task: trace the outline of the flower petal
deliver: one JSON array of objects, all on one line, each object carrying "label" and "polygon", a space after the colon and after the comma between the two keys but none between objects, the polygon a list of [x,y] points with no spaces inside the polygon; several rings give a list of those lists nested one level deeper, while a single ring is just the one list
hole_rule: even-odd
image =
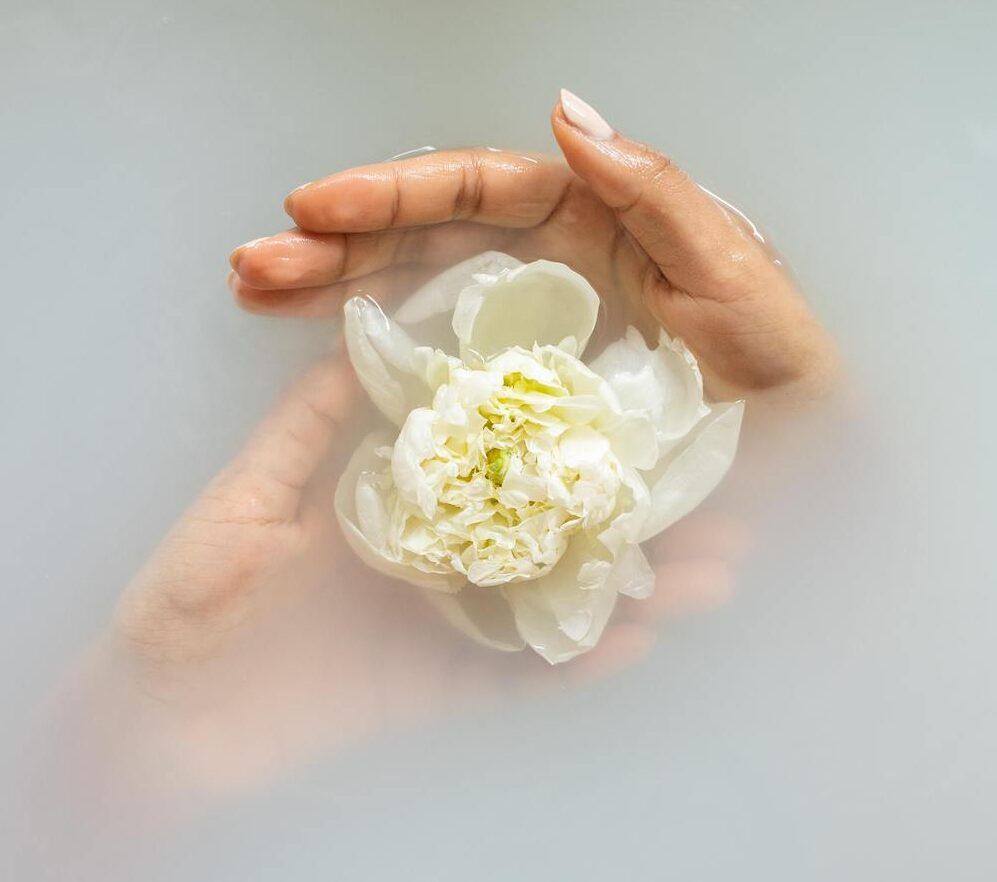
[{"label": "flower petal", "polygon": [[613,452],[623,465],[643,470],[652,469],[659,459],[659,448],[655,426],[649,417],[634,411],[629,411],[611,428],[604,431],[611,444]]},{"label": "flower petal", "polygon": [[522,262],[506,254],[495,251],[488,251],[462,261],[432,278],[405,300],[393,314],[393,319],[411,332],[415,338],[428,345],[450,352],[454,351],[456,347],[451,321],[451,317],[461,291],[477,282],[475,276],[481,274],[492,276],[523,266]]},{"label": "flower petal", "polygon": [[586,279],[563,264],[541,260],[493,275],[478,275],[475,284],[464,289],[458,297],[453,316],[453,329],[459,339],[462,358],[473,353],[487,359],[513,345],[531,349],[535,344],[556,346],[570,337],[575,338],[571,353],[578,356],[584,349],[595,326],[600,304],[598,296]]},{"label": "flower petal", "polygon": [[590,468],[598,466],[605,461],[610,452],[610,443],[606,436],[586,425],[569,428],[559,438],[559,449],[562,460],[569,468],[576,469]]},{"label": "flower petal", "polygon": [[386,509],[386,503],[376,483],[371,477],[385,469],[385,461],[375,452],[391,440],[383,433],[372,433],[361,442],[343,473],[336,488],[334,503],[336,515],[345,539],[351,548],[365,564],[383,575],[436,591],[455,592],[466,582],[462,577],[427,573],[402,563],[389,554],[384,541],[386,526],[382,516]]},{"label": "flower petal", "polygon": [[434,455],[436,448],[432,431],[433,425],[436,420],[436,412],[427,408],[418,408],[409,413],[395,442],[391,460],[391,472],[399,497],[418,507],[426,518],[431,520],[435,513],[438,499],[421,464]]},{"label": "flower petal", "polygon": [[448,594],[437,591],[426,591],[426,597],[435,606],[453,626],[478,643],[503,651],[518,651],[525,647],[524,641],[517,631],[512,611],[502,592],[494,588],[483,588],[467,583],[457,594]]},{"label": "flower petal", "polygon": [[735,455],[744,408],[744,401],[738,401],[733,403],[716,405],[686,441],[645,475],[651,492],[651,510],[638,541],[645,541],[679,520],[700,504],[719,483],[729,469]]},{"label": "flower petal", "polygon": [[505,587],[503,591],[513,611],[519,632],[531,647],[552,664],[566,661],[592,648],[600,637],[615,605],[617,594],[616,581],[610,578],[613,568],[613,563],[598,556],[598,545],[591,539],[581,534],[575,538],[555,568],[545,577]]},{"label": "flower petal", "polygon": [[416,346],[406,332],[383,313],[373,301],[362,297],[353,297],[344,305],[344,334],[350,359],[359,380],[378,409],[397,426],[401,424],[411,409],[429,404],[436,387],[446,376],[447,355],[428,347]]},{"label": "flower petal", "polygon": [[662,330],[657,348],[649,349],[640,333],[634,327],[629,327],[624,338],[609,345],[591,364],[592,369],[606,380],[616,393],[624,410],[643,411],[653,420],[657,431],[662,454],[677,440],[685,436],[710,410],[703,400],[703,381],[695,358],[680,340],[671,338]]},{"label": "flower petal", "polygon": [[616,591],[621,594],[638,599],[645,599],[653,594],[655,581],[654,573],[647,559],[639,545],[633,544],[624,547],[614,563],[611,578]]},{"label": "flower petal", "polygon": [[607,527],[599,533],[598,539],[612,555],[617,555],[625,545],[638,542],[651,511],[651,503],[650,492],[642,475],[634,468],[623,470],[620,477],[628,493],[619,496],[617,511]]}]

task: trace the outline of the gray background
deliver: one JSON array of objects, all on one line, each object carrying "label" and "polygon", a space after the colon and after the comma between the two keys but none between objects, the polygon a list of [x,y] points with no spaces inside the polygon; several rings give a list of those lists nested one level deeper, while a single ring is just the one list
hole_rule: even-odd
[{"label": "gray background", "polygon": [[[3,312],[0,327],[0,580],[0,727],[5,767],[31,762],[34,708],[107,620],[117,593],[179,511],[232,452],[286,379],[326,345],[332,327],[240,315],[223,285],[229,248],[285,225],[279,202],[289,188],[326,172],[421,146],[477,143],[552,150],[546,116],[562,84],[590,100],[620,129],[667,149],[707,185],[762,221],[791,260],[817,310],[841,342],[867,414],[862,425],[843,429],[836,465],[777,499],[734,603],[712,615],[669,623],[650,661],[611,682],[493,713],[477,712],[361,746],[257,796],[213,807],[196,821],[160,832],[129,859],[133,879],[355,879],[468,880],[739,879],[984,880],[997,876],[994,504],[995,185],[997,181],[997,5],[991,2],[520,2],[0,2],[0,244]],[[76,855],[52,853],[55,878],[91,878]],[[92,878],[111,878],[114,856],[96,857]],[[4,786],[7,817],[18,815],[18,792]]]}]

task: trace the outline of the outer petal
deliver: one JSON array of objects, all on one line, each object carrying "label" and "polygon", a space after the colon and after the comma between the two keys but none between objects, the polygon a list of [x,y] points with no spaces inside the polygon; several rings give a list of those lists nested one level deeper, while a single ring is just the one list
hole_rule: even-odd
[{"label": "outer petal", "polygon": [[566,661],[592,648],[600,637],[615,605],[617,594],[616,582],[611,577],[614,564],[597,556],[598,545],[588,537],[578,536],[573,541],[559,563],[548,575],[536,580],[514,584],[503,590],[513,611],[518,631],[532,648],[552,664]]},{"label": "outer petal", "polygon": [[517,630],[510,606],[500,590],[493,588],[483,588],[467,583],[457,594],[446,594],[439,591],[426,591],[426,597],[437,608],[452,625],[478,643],[503,651],[519,651],[526,645]]},{"label": "outer petal", "polygon": [[421,342],[449,352],[457,350],[451,323],[452,314],[462,290],[476,283],[478,274],[490,277],[523,266],[522,262],[501,252],[489,251],[470,258],[444,271],[427,282],[403,302],[393,315],[394,320],[405,327]]},{"label": "outer petal", "polygon": [[418,408],[408,415],[394,445],[391,462],[391,473],[399,495],[408,502],[418,507],[427,519],[433,519],[437,504],[437,496],[421,466],[422,462],[434,455],[435,449],[432,428],[437,414],[429,408]]},{"label": "outer petal", "polygon": [[639,545],[627,545],[621,552],[614,564],[612,578],[618,593],[639,599],[645,599],[653,594],[655,581],[654,573],[647,559]]},{"label": "outer petal", "polygon": [[334,502],[335,512],[346,541],[365,564],[386,576],[402,580],[421,587],[446,592],[457,592],[465,580],[461,577],[426,573],[399,561],[391,556],[383,542],[387,529],[382,517],[386,510],[386,502],[370,476],[384,470],[385,462],[374,452],[390,440],[384,433],[372,433],[361,442],[342,475],[337,486]]},{"label": "outer petal", "polygon": [[395,424],[401,425],[410,410],[430,404],[435,387],[446,377],[447,356],[424,346],[416,346],[405,331],[385,315],[373,301],[362,297],[353,297],[344,305],[344,334],[351,362],[361,383],[379,410]]},{"label": "outer petal", "polygon": [[623,494],[619,499],[622,503],[608,526],[599,533],[598,539],[614,557],[619,554],[625,546],[639,542],[651,510],[651,501],[650,492],[641,474],[635,468],[622,471],[621,479],[628,492],[629,499]]},{"label": "outer petal", "polygon": [[653,468],[659,458],[659,447],[654,423],[646,416],[638,412],[630,411],[622,416],[616,424],[604,431],[609,439],[614,453],[625,466],[646,470]]},{"label": "outer petal", "polygon": [[458,297],[453,316],[453,329],[458,338],[462,357],[475,353],[487,359],[512,345],[530,349],[536,344],[557,346],[568,338],[574,338],[573,354],[578,355],[583,351],[596,324],[600,302],[595,290],[583,277],[563,264],[541,260],[491,276],[478,276],[475,284],[464,289]]},{"label": "outer petal", "polygon": [[609,345],[591,364],[592,369],[606,379],[617,395],[623,408],[645,412],[655,424],[662,452],[689,432],[710,410],[703,400],[703,381],[695,358],[679,339],[673,340],[662,330],[657,349],[650,350],[639,332],[630,326],[624,338]]},{"label": "outer petal", "polygon": [[651,493],[651,510],[638,541],[646,541],[686,515],[702,502],[717,485],[727,472],[735,455],[744,408],[743,400],[733,403],[716,405],[688,440],[664,459],[646,477]]}]

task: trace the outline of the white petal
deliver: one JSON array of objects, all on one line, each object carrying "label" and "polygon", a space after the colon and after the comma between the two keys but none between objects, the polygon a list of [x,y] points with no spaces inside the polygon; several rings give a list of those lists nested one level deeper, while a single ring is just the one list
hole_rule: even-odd
[{"label": "white petal", "polygon": [[493,276],[480,276],[478,282],[460,292],[453,315],[453,329],[459,339],[462,358],[474,352],[485,359],[513,346],[531,349],[535,344],[556,346],[570,336],[576,340],[575,356],[582,352],[595,326],[599,308],[599,297],[585,278],[563,264],[540,260]]},{"label": "white petal", "polygon": [[344,305],[344,334],[350,359],[359,380],[378,409],[397,426],[401,424],[411,409],[429,404],[436,387],[445,377],[446,355],[426,347],[416,346],[406,332],[384,314],[373,301],[362,297],[353,297]]},{"label": "white petal", "polygon": [[361,442],[339,480],[335,493],[334,506],[337,518],[346,541],[362,561],[374,570],[386,576],[402,580],[418,586],[444,592],[458,591],[465,580],[461,577],[426,573],[400,562],[389,554],[383,543],[383,535],[378,528],[378,510],[386,507],[383,499],[372,500],[370,494],[377,491],[375,482],[361,479],[385,468],[384,460],[375,452],[389,440],[383,433],[372,433]]},{"label": "white petal", "polygon": [[563,461],[569,468],[579,469],[598,465],[604,461],[610,452],[610,445],[608,439],[601,433],[587,426],[578,426],[568,430],[561,435],[559,442],[559,448]]},{"label": "white petal", "polygon": [[591,368],[608,382],[618,397],[624,409],[644,412],[652,419],[657,429],[662,452],[689,432],[710,410],[703,400],[702,377],[694,356],[679,339],[673,340],[662,330],[657,348],[650,351],[639,331],[630,326],[624,338],[609,345],[591,364]]},{"label": "white petal", "polygon": [[651,492],[651,510],[639,539],[645,541],[679,520],[700,504],[719,483],[729,469],[735,455],[744,408],[743,400],[733,403],[716,405],[687,440],[646,475]]},{"label": "white petal", "polygon": [[463,289],[475,284],[477,275],[492,276],[523,266],[522,262],[501,252],[489,251],[470,258],[444,271],[430,280],[404,301],[392,316],[396,322],[405,326],[422,343],[450,352],[457,350],[451,323],[451,317],[459,295]]},{"label": "white petal", "polygon": [[526,645],[517,630],[511,608],[500,590],[493,588],[483,588],[470,584],[466,584],[457,594],[447,594],[437,591],[426,591],[426,597],[436,607],[453,626],[477,642],[495,649],[506,651],[519,651]]},{"label": "white petal", "polygon": [[624,547],[614,563],[610,578],[615,589],[618,593],[639,599],[645,599],[653,594],[655,580],[654,573],[651,567],[639,545],[633,544]]},{"label": "white petal", "polygon": [[554,371],[544,366],[531,351],[517,347],[505,350],[488,361],[487,365],[488,371],[493,371],[502,376],[513,373],[520,373],[527,379],[536,381],[549,386],[558,385],[558,376]]},{"label": "white petal", "polygon": [[623,465],[644,470],[653,468],[659,458],[659,449],[656,430],[650,418],[639,412],[631,411],[626,414],[611,429],[604,431],[610,442],[614,453]]},{"label": "white petal", "polygon": [[542,578],[509,586],[503,589],[513,611],[519,632],[531,647],[552,664],[566,661],[592,648],[600,637],[615,605],[617,594],[615,582],[610,579],[612,564],[596,555],[597,544],[581,534],[575,537],[563,557],[551,572]]},{"label": "white petal", "polygon": [[622,481],[629,493],[629,499],[623,497],[623,505],[608,526],[598,536],[599,541],[606,547],[611,554],[618,554],[624,545],[633,544],[639,541],[651,511],[651,501],[650,492],[641,474],[634,469],[625,469],[620,476]]},{"label": "white petal", "polygon": [[436,511],[437,497],[421,464],[434,455],[436,448],[431,429],[437,417],[433,409],[419,408],[409,413],[395,442],[391,462],[391,474],[400,497],[419,508],[427,519],[432,519]]}]

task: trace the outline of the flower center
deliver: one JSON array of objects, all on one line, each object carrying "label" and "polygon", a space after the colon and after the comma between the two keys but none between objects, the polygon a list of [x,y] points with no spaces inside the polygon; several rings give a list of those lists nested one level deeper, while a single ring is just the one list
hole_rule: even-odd
[{"label": "flower center", "polygon": [[392,514],[398,549],[413,565],[430,572],[460,572],[477,585],[490,586],[536,578],[550,571],[564,554],[572,534],[612,517],[620,484],[620,467],[605,438],[590,425],[602,410],[567,386],[554,371],[540,366],[531,377],[520,371],[489,372],[487,364],[483,369],[463,369],[437,391],[431,428],[433,453],[420,461],[419,469],[436,502],[433,514],[399,502]]}]

